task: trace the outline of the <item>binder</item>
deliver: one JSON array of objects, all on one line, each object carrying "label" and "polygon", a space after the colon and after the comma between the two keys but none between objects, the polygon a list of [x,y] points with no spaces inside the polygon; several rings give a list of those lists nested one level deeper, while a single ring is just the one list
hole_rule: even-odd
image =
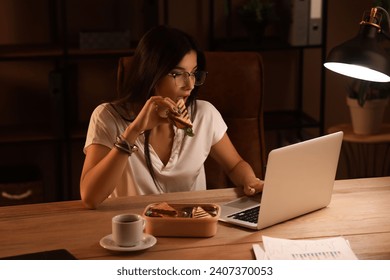
[{"label": "binder", "polygon": [[309,21],[308,40],[308,44],[311,45],[318,45],[322,43],[322,0],[310,0],[310,17]]},{"label": "binder", "polygon": [[287,40],[290,45],[295,46],[304,46],[308,44],[308,33],[310,6],[310,0],[284,0],[284,9],[285,13],[284,13],[287,18],[288,22],[287,27]]}]

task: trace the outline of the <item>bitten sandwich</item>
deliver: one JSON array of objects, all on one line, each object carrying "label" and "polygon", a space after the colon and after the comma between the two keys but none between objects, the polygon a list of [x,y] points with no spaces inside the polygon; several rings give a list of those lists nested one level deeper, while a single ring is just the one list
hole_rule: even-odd
[{"label": "bitten sandwich", "polygon": [[187,135],[190,136],[194,136],[193,130],[192,129],[193,125],[189,117],[188,112],[183,99],[179,99],[177,103],[177,110],[179,114],[178,115],[174,114],[169,114],[169,118],[173,123],[176,127],[180,128],[185,130]]}]

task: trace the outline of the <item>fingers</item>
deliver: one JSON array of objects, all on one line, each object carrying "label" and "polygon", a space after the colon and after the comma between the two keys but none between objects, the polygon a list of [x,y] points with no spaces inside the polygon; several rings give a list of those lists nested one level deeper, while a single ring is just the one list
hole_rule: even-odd
[{"label": "fingers", "polygon": [[257,191],[253,188],[248,186],[246,189],[248,191],[244,191],[246,195],[249,195],[250,196],[255,194],[256,192]]},{"label": "fingers", "polygon": [[262,181],[258,178],[257,177],[254,181],[247,185],[243,188],[245,194],[249,196],[251,196],[261,192],[263,188],[263,181]]},{"label": "fingers", "polygon": [[177,114],[178,114],[178,112],[176,104],[173,100],[167,97],[164,98],[159,96],[154,96],[150,98],[150,99],[153,104],[154,108],[154,111],[156,111],[158,116],[162,118],[166,118],[168,117],[170,113]]},{"label": "fingers", "polygon": [[168,123],[170,122],[168,118],[169,114],[177,114],[176,103],[168,97],[156,96],[151,96],[144,105],[134,121],[133,122],[139,129],[141,131],[150,130],[162,123]]},{"label": "fingers", "polygon": [[252,187],[248,186],[246,186],[245,185],[244,190],[245,195],[250,196],[255,195],[256,193],[256,189]]},{"label": "fingers", "polygon": [[167,118],[169,114],[170,110],[165,107],[160,107],[157,103],[153,104],[155,105],[155,111],[158,113],[156,114],[162,118]]}]

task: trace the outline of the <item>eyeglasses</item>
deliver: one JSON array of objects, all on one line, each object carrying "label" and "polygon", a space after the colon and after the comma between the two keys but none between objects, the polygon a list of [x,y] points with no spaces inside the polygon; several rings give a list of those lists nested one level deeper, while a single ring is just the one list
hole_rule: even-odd
[{"label": "eyeglasses", "polygon": [[190,78],[191,78],[192,83],[193,82],[195,86],[202,86],[205,81],[207,75],[207,71],[196,71],[191,73],[187,72],[179,72],[169,73],[168,75],[173,77],[175,81],[176,86],[181,87],[182,87],[186,86]]}]

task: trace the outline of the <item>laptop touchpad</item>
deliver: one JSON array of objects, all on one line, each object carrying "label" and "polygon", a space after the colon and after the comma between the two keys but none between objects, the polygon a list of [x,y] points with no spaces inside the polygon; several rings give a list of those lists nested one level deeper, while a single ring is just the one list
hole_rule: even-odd
[{"label": "laptop touchpad", "polygon": [[226,204],[223,205],[226,206],[239,209],[243,209],[252,207],[256,205],[259,205],[260,200],[260,196],[259,195],[255,195],[257,196],[249,197],[245,196],[238,199],[230,202]]}]

